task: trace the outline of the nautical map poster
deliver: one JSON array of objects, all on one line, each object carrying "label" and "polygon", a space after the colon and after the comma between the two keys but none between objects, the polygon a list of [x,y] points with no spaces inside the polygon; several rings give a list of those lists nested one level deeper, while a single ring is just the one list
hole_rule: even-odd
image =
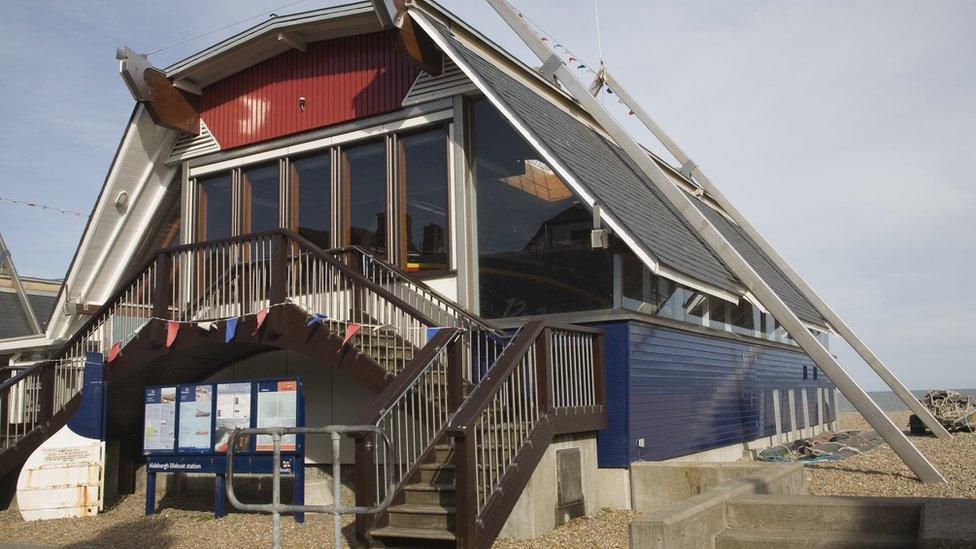
[{"label": "nautical map poster", "polygon": [[211,452],[212,428],[213,385],[180,385],[178,395],[178,401],[180,422],[178,444],[178,450],[182,452]]},{"label": "nautical map poster", "polygon": [[144,451],[148,452],[155,451],[172,451],[175,443],[176,393],[176,386],[170,387],[150,387],[145,389],[145,417],[144,440]]},{"label": "nautical map poster", "polygon": [[[251,427],[251,401],[252,383],[248,382],[240,383],[223,383],[217,385],[216,406],[216,422],[214,451],[222,453],[227,452],[231,434],[235,428],[245,429]],[[250,435],[245,434],[238,437],[236,451],[247,451],[250,447]]]},{"label": "nautical map poster", "polygon": [[[297,426],[298,396],[296,380],[261,382],[258,385],[257,408],[257,427],[292,427]],[[272,437],[268,435],[258,435],[257,440],[257,451],[273,451]],[[281,451],[296,451],[296,439],[295,435],[282,436]]]}]

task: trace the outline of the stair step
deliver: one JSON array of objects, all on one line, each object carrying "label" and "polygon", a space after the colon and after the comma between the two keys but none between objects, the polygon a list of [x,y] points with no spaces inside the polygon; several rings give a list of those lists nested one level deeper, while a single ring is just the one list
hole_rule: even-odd
[{"label": "stair step", "polygon": [[436,505],[408,504],[394,505],[388,509],[389,525],[399,527],[435,529],[450,529],[455,527],[455,507]]},{"label": "stair step", "polygon": [[380,537],[416,539],[424,540],[425,539],[451,541],[457,540],[454,532],[446,529],[436,529],[416,528],[396,527],[386,526],[381,528],[377,528],[370,531],[370,535],[374,537]]},{"label": "stair step", "polygon": [[804,531],[788,530],[729,530],[715,536],[715,549],[804,549],[808,548],[837,549],[884,548],[888,549],[913,548],[917,546],[917,536],[906,534],[897,534],[872,532]]},{"label": "stair step", "polygon": [[418,549],[447,548],[456,548],[456,536],[450,529],[434,529],[386,526],[371,530],[370,535],[373,547],[416,548]]},{"label": "stair step", "polygon": [[422,483],[437,484],[454,484],[455,480],[455,466],[451,463],[424,463],[420,465],[420,480]]},{"label": "stair step", "polygon": [[455,505],[455,486],[451,484],[441,484],[419,483],[405,486],[404,491],[407,504],[451,506]]},{"label": "stair step", "polygon": [[900,534],[917,535],[920,523],[921,505],[917,502],[887,498],[805,496],[777,496],[761,495],[735,498],[728,503],[729,526],[734,529],[751,530],[771,530],[817,532],[825,530],[855,532],[887,532]]}]

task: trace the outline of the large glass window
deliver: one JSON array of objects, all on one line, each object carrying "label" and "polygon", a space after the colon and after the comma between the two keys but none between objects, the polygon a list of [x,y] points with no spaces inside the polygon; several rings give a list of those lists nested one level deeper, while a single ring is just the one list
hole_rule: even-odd
[{"label": "large glass window", "polygon": [[612,306],[612,254],[606,250],[593,250],[590,245],[591,214],[529,144],[524,141],[488,101],[473,101],[471,114],[473,171],[476,195],[477,236],[481,314],[487,317],[506,317],[608,308]]},{"label": "large glass window", "polygon": [[330,157],[328,151],[323,154],[291,160],[290,188],[290,226],[305,238],[323,248],[330,248],[331,197],[330,192]]},{"label": "large glass window", "polygon": [[402,195],[403,212],[400,229],[401,241],[400,261],[408,271],[448,270],[448,247],[449,243],[447,137],[445,129],[441,127],[434,130],[398,136],[399,157],[400,191]]},{"label": "large glass window", "polygon": [[279,210],[279,174],[278,162],[243,169],[243,203],[244,207],[243,224],[243,230],[244,234],[263,232],[279,228],[280,215]]},{"label": "large glass window", "polygon": [[232,177],[230,173],[198,180],[198,194],[197,241],[215,240],[230,237],[232,233]]},{"label": "large glass window", "polygon": [[371,253],[386,258],[387,177],[386,144],[384,140],[348,148],[344,153],[343,177],[346,211],[345,220],[348,231],[346,242],[352,245],[358,245]]}]

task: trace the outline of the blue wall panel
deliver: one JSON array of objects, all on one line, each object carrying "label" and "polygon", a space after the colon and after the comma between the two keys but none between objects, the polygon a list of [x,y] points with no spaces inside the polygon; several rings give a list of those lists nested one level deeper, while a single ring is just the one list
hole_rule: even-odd
[{"label": "blue wall panel", "polygon": [[[789,414],[785,406],[788,389],[794,389],[798,425],[802,425],[801,390],[807,388],[811,425],[817,422],[816,387],[833,387],[825,375],[813,380],[813,362],[803,353],[655,326],[634,321],[599,324],[605,330],[608,404],[608,428],[598,434],[598,454],[600,467],[624,467],[636,460],[664,460],[755,439],[775,433],[772,389],[779,389],[784,405],[782,412],[783,430],[789,429]],[[638,438],[644,438],[645,448],[637,448]],[[803,365],[808,367],[808,380],[803,379]]]},{"label": "blue wall panel", "polygon": [[608,427],[598,432],[598,462],[601,467],[625,467],[629,465],[628,454],[629,437],[628,422],[628,413],[629,371],[628,367],[629,343],[628,335],[629,331],[627,322],[598,324],[594,326],[604,330],[605,367],[608,415]]}]

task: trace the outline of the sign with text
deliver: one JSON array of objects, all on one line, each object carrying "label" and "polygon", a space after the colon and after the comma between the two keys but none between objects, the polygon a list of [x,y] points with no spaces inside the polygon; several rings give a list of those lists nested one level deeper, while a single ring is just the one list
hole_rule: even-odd
[{"label": "sign with text", "polygon": [[[278,427],[294,427],[298,425],[298,382],[294,380],[282,380],[280,381],[267,381],[258,383],[257,408],[257,428]],[[259,435],[257,439],[257,451],[273,451],[272,437],[268,435]],[[282,438],[281,451],[296,451],[296,435],[287,435]]]},{"label": "sign with text", "polygon": [[146,387],[145,394],[144,450],[148,453],[161,452],[171,453],[174,449],[176,434],[176,395],[177,389],[174,385],[167,387]]},{"label": "sign with text", "polygon": [[179,412],[178,445],[178,452],[191,453],[201,453],[210,452],[212,448],[213,420],[213,384],[200,384],[198,385],[182,385],[178,387],[177,401]]}]

